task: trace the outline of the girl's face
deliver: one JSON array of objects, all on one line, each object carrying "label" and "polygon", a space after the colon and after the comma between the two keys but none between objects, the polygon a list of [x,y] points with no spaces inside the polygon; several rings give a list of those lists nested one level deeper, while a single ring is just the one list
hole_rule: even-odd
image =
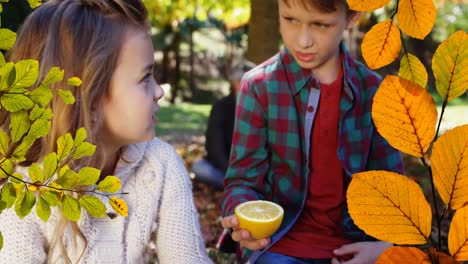
[{"label": "girl's face", "polygon": [[157,122],[156,113],[159,109],[158,101],[164,94],[163,90],[156,82],[153,75],[154,59],[154,51],[150,37],[147,32],[140,30],[127,30],[121,50],[117,65],[111,79],[110,86],[109,95],[104,98],[103,102],[104,122],[103,130],[101,137],[106,148],[114,148],[118,149],[125,145],[151,140],[155,135],[155,126]]}]

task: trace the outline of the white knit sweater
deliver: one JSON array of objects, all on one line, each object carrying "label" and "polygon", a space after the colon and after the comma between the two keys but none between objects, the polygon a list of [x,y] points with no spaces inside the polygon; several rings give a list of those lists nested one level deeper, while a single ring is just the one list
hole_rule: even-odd
[{"label": "white knit sweater", "polygon": [[[190,180],[182,161],[172,146],[156,138],[151,141],[129,146],[124,149],[118,162],[114,174],[121,179],[123,192],[130,193],[123,196],[129,206],[129,217],[118,216],[112,219],[108,217],[102,218],[93,218],[82,211],[79,226],[87,239],[88,245],[80,263],[96,264],[101,263],[142,263],[144,251],[146,250],[152,231],[156,230],[156,241],[159,263],[212,263],[207,256],[198,221],[198,216],[193,200]],[[57,249],[52,256],[48,256],[48,247],[52,238],[54,227],[57,220],[57,211],[53,210],[51,217],[47,223],[39,219],[34,210],[23,219],[19,219],[12,208],[0,213],[0,230],[4,237],[4,245],[0,252],[0,263],[16,264],[37,263],[63,263],[63,258]],[[83,245],[77,245],[71,242],[70,234],[67,229],[63,235],[65,239],[68,255],[75,261],[82,251]],[[108,204],[106,198],[102,198],[104,203]],[[108,212],[113,212],[109,205]]]}]

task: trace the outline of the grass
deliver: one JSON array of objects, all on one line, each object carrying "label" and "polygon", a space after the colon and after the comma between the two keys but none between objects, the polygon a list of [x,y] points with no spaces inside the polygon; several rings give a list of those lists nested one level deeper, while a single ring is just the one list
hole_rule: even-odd
[{"label": "grass", "polygon": [[161,137],[168,136],[174,134],[201,135],[205,133],[208,118],[211,108],[211,104],[201,104],[181,103],[179,104],[163,106],[162,105],[157,115],[158,117],[158,123],[156,127],[156,134]]}]

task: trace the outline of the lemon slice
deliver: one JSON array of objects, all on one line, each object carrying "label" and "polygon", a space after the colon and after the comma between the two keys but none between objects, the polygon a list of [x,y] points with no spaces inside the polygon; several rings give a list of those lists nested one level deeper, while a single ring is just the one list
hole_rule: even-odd
[{"label": "lemon slice", "polygon": [[235,209],[235,214],[238,219],[239,223],[239,227],[242,229],[248,230],[253,238],[258,239],[266,238],[270,236],[278,229],[281,224],[283,218],[284,212],[283,208],[279,205],[275,203],[269,201],[259,200],[254,201],[250,201],[239,204]]}]

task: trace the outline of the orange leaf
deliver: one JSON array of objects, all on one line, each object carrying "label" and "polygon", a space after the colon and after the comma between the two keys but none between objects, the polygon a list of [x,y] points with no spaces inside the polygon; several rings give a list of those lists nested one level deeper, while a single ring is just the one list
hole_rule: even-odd
[{"label": "orange leaf", "polygon": [[428,255],[419,249],[414,247],[403,247],[395,246],[389,248],[382,253],[377,260],[375,264],[401,264],[403,259],[405,262],[403,263],[422,264],[429,264],[431,263]]},{"label": "orange leaf", "polygon": [[454,210],[456,210],[468,203],[468,125],[463,125],[450,130],[440,137],[437,140],[434,144],[431,156],[431,166],[435,185],[442,199],[448,206]]},{"label": "orange leaf", "polygon": [[418,184],[404,176],[396,173],[385,171],[369,171],[355,174],[354,174],[347,192],[347,201],[350,214],[355,224],[369,235],[381,240],[396,244],[424,244],[428,242],[427,238],[430,234],[432,217],[431,208],[425,199],[424,195]]},{"label": "orange leaf", "polygon": [[378,89],[373,101],[372,110],[372,117],[378,131],[391,145],[401,151],[417,157],[422,157],[429,147],[435,135],[435,129],[437,121],[437,110],[432,97],[426,90],[415,83],[392,75],[387,75]]},{"label": "orange leaf", "polygon": [[436,81],[436,89],[443,99],[447,99],[449,101],[465,93],[468,88],[468,34],[461,30],[456,32],[442,43],[437,48],[432,59],[432,67]]},{"label": "orange leaf", "polygon": [[456,260],[460,261],[464,261],[468,260],[468,206],[466,206],[458,210],[457,210],[452,220],[448,236],[448,247],[450,252]]},{"label": "orange leaf", "polygon": [[361,47],[363,57],[367,65],[372,69],[376,69],[387,65],[394,61],[399,55],[401,47],[401,43],[400,34],[398,28],[393,23],[391,19],[374,25],[365,35]]},{"label": "orange leaf", "polygon": [[390,0],[347,0],[348,5],[351,10],[362,11],[372,11],[376,9],[380,8],[384,6],[390,2]]},{"label": "orange leaf", "polygon": [[409,53],[404,56],[401,60],[399,71],[399,77],[408,80],[412,81],[416,83],[422,87],[426,87],[428,80],[428,74],[425,67],[419,59],[415,56]]},{"label": "orange leaf", "polygon": [[433,0],[400,0],[399,2],[397,16],[398,24],[401,30],[406,34],[414,38],[420,39],[424,39],[431,31],[434,25],[436,17],[436,8],[434,4]]}]

